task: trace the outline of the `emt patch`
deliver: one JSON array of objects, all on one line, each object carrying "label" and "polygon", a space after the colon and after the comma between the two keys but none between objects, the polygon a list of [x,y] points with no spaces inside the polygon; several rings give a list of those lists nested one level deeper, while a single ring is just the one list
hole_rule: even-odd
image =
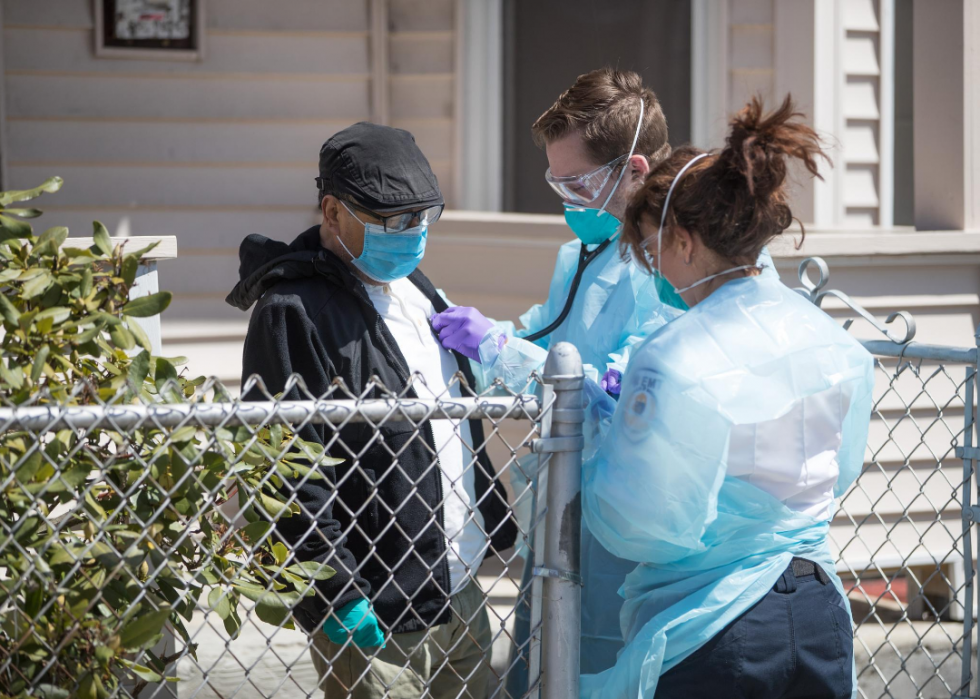
[{"label": "emt patch", "polygon": [[647,435],[656,417],[657,409],[655,397],[657,388],[661,381],[657,373],[648,369],[643,369],[631,375],[630,389],[625,401],[621,399],[621,404],[625,411],[624,417],[625,435],[633,441],[640,441]]}]

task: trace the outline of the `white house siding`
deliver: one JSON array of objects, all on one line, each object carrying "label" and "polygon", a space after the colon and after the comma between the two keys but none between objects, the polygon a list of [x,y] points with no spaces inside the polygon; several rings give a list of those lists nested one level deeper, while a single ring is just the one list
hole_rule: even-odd
[{"label": "white house siding", "polygon": [[826,184],[803,186],[797,200],[803,218],[823,226],[867,227],[892,225],[893,131],[893,0],[701,0],[695,4],[695,47],[700,53],[694,60],[695,140],[699,145],[718,147],[723,141],[727,117],[757,94],[772,106],[789,91],[825,139],[835,167],[825,169]]},{"label": "white house siding", "polygon": [[[177,235],[180,257],[162,270],[161,285],[176,292],[169,321],[230,321],[240,325],[247,317],[222,302],[237,277],[236,247],[245,234],[260,233],[287,240],[316,220],[315,178],[319,147],[331,134],[358,120],[382,121],[413,131],[453,204],[455,0],[292,0],[284,4],[255,0],[207,0],[205,54],[201,62],[95,58],[91,0],[1,0],[3,15],[3,89],[6,111],[7,168],[11,187],[31,186],[56,173],[67,181],[60,194],[45,201],[46,221],[69,225],[74,235],[90,235],[92,219],[101,219],[115,235]],[[385,22],[372,22],[372,12],[381,10]],[[387,56],[386,65],[373,65],[375,55]],[[375,52],[377,40],[385,42],[386,52]],[[375,92],[380,80],[386,92]]]},{"label": "white house siding", "polygon": [[774,33],[775,0],[728,0],[730,28],[728,57],[729,63],[727,112],[732,113],[740,110],[753,95],[760,95],[770,104],[773,98],[775,72]]}]

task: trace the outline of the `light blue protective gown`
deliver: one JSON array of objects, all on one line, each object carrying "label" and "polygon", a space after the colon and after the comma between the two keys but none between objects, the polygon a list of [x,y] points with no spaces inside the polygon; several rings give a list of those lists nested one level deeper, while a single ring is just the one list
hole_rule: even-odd
[{"label": "light blue protective gown", "polygon": [[[670,320],[678,316],[680,312],[661,303],[651,277],[634,264],[622,260],[616,239],[585,270],[574,303],[566,320],[552,333],[532,343],[522,339],[551,324],[559,315],[565,304],[578,263],[582,243],[576,239],[561,246],[546,301],[531,308],[519,318],[523,327],[518,331],[510,321],[497,322],[496,327],[485,336],[480,347],[481,365],[474,367],[485,388],[498,379],[516,392],[525,389],[531,372],[542,372],[549,346],[564,341],[574,344],[580,352],[587,376],[597,382],[608,368],[625,371],[633,347]],[[502,334],[507,336],[507,343],[498,351],[499,341]]]},{"label": "light blue protective gown", "polygon": [[[614,667],[600,674],[582,676],[581,698],[652,698],[660,675],[680,663],[769,592],[794,555],[819,563],[844,595],[827,542],[829,519],[803,515],[745,479],[727,475],[730,439],[736,427],[741,435],[802,409],[803,400],[834,406],[840,425],[836,464],[839,470],[833,496],[842,495],[861,471],[867,438],[873,385],[873,361],[868,352],[825,313],[773,277],[756,276],[727,282],[701,303],[650,337],[632,356],[618,404],[591,386],[590,423],[598,450],[584,463],[583,508],[586,525],[611,553],[640,563],[622,585],[622,633],[627,642]],[[808,419],[793,429],[775,431],[799,441],[811,427]]]},{"label": "light blue protective gown", "polygon": [[[562,245],[559,251],[547,301],[533,307],[519,318],[523,327],[518,331],[512,322],[498,322],[480,344],[481,364],[473,363],[473,370],[482,391],[498,379],[513,391],[526,390],[531,373],[542,373],[549,346],[564,341],[574,344],[580,353],[587,378],[597,382],[609,368],[624,372],[635,347],[682,312],[661,302],[653,277],[636,265],[622,260],[617,239],[587,267],[568,317],[556,330],[533,343],[521,339],[551,324],[559,315],[565,304],[579,260],[581,242],[577,239]],[[622,599],[608,591],[618,590],[635,563],[618,558],[605,550],[583,525],[581,541],[581,571],[585,584],[582,591],[582,642],[580,654],[583,672],[594,673],[611,667],[623,645],[619,619]],[[515,492],[526,494],[515,503],[525,531],[530,518],[530,494],[522,483],[515,483]],[[765,266],[763,275],[779,278],[768,252],[764,251],[758,262]],[[506,344],[498,351],[502,334],[507,336]],[[522,471],[529,472],[531,464],[525,460]],[[519,478],[521,474],[516,469],[512,477]]]},{"label": "light blue protective gown", "polygon": [[[481,345],[482,365],[472,365],[477,377],[482,379],[481,390],[498,378],[514,391],[525,390],[532,372],[542,373],[549,346],[562,341],[572,342],[580,352],[587,376],[597,382],[610,367],[624,372],[634,346],[682,312],[660,303],[652,277],[635,265],[622,261],[616,240],[587,267],[568,317],[555,331],[533,343],[521,338],[549,325],[561,313],[578,264],[581,242],[575,239],[560,248],[547,299],[544,304],[536,305],[520,317],[523,328],[517,331],[511,322],[500,322],[485,337]],[[608,591],[618,589],[635,564],[615,557],[598,545],[583,526],[581,554],[582,575],[586,582],[582,592],[582,633],[581,662],[585,672],[598,672],[612,666],[623,643],[619,627],[619,617],[622,600]],[[528,493],[517,501],[517,510],[529,510],[522,519],[526,523],[530,518],[530,498]],[[497,354],[500,335],[507,334],[507,342]],[[515,485],[518,494],[524,490],[521,485]]]}]

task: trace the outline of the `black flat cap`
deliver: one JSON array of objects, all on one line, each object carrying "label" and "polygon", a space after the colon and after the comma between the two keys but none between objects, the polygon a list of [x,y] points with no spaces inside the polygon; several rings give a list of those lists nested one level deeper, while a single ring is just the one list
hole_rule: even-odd
[{"label": "black flat cap", "polygon": [[363,207],[381,214],[391,213],[406,209],[443,204],[444,200],[437,179],[411,133],[401,129],[364,122],[360,122],[340,131],[325,142],[320,150],[318,187],[322,195],[328,193],[343,199],[345,194]]}]

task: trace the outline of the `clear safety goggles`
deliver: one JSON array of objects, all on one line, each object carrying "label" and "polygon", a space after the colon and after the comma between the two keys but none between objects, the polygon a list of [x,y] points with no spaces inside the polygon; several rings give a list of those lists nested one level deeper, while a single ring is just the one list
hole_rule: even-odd
[{"label": "clear safety goggles", "polygon": [[584,174],[559,177],[552,175],[549,167],[545,174],[545,179],[555,192],[568,203],[579,205],[589,204],[598,197],[615,171],[629,156],[623,155],[592,171]]}]

